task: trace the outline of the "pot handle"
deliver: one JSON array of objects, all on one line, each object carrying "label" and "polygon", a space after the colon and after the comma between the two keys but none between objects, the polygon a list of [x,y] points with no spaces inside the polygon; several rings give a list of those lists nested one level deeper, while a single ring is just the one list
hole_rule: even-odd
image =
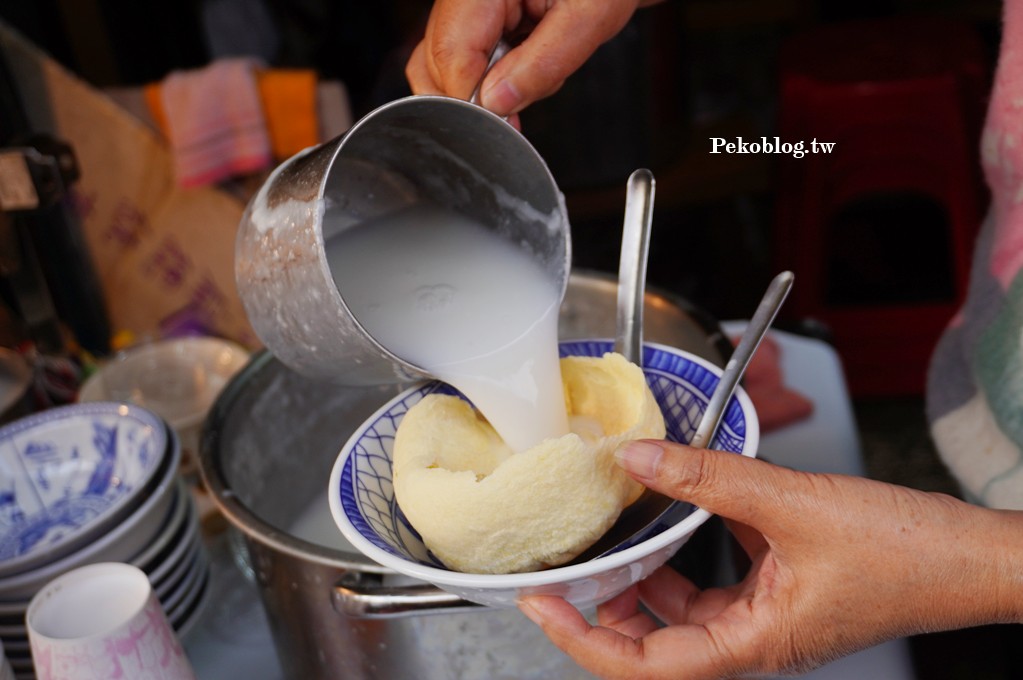
[{"label": "pot handle", "polygon": [[350,617],[378,619],[403,617],[430,614],[440,614],[464,611],[485,610],[485,607],[461,598],[430,584],[403,586],[385,586],[382,582],[382,575],[357,572],[346,572],[335,585],[332,595],[333,608],[339,613]]}]

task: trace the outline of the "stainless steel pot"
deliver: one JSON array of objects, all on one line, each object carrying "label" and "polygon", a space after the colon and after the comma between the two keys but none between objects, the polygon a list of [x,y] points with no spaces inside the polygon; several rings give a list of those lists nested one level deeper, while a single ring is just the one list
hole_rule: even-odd
[{"label": "stainless steel pot", "polygon": [[[326,480],[339,449],[350,433],[401,387],[348,387],[301,376],[264,351],[256,356],[220,395],[206,422],[200,454],[201,474],[216,504],[233,526],[242,533],[285,675],[289,678],[484,679],[564,678],[589,677],[547,641],[538,628],[514,610],[495,610],[469,605],[427,585],[407,582],[356,552],[336,549],[301,539],[293,533],[296,520],[317,498],[326,498]],[[649,340],[687,349],[722,366],[730,348],[715,322],[682,301],[648,291],[645,302],[645,335]],[[616,282],[607,276],[580,272],[571,276],[561,314],[561,338],[613,337],[616,315]]]}]

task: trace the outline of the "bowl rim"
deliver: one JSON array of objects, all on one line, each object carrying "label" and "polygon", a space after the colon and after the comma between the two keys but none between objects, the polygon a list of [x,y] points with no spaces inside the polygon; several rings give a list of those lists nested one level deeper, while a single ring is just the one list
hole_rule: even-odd
[{"label": "bowl rim", "polygon": [[188,519],[191,505],[188,491],[184,479],[178,479],[178,489],[173,492],[174,496],[163,523],[158,532],[144,547],[141,551],[131,558],[130,562],[148,573],[155,571],[156,566],[163,563],[155,559],[170,551],[174,540],[181,532],[181,528]]},{"label": "bowl rim", "polygon": [[[709,519],[711,513],[695,505],[693,511],[684,519],[660,533],[631,547],[578,564],[570,564],[533,572],[502,574],[482,574],[461,572],[420,564],[392,554],[371,543],[352,524],[341,506],[340,495],[334,491],[339,488],[344,467],[354,448],[354,442],[361,438],[377,419],[410,394],[435,380],[426,380],[415,383],[381,406],[356,429],[340,449],[329,479],[328,500],[335,523],[346,538],[368,557],[393,570],[437,585],[466,589],[483,589],[528,588],[552,585],[589,577],[630,564],[685,537]],[[746,432],[743,449],[738,455],[756,457],[760,436],[759,420],[749,395],[741,386],[737,386],[733,398],[738,400],[746,417]],[[701,366],[720,378],[724,369],[690,352],[658,343],[644,342],[644,346],[680,356]],[[582,343],[608,343],[609,339],[577,339],[562,341],[558,345]]]}]

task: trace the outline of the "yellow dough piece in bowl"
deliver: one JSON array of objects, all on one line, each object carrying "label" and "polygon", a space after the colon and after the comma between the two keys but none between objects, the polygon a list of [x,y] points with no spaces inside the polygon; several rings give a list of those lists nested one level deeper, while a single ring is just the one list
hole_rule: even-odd
[{"label": "yellow dough piece in bowl", "polygon": [[609,353],[601,357],[565,357],[560,360],[565,397],[573,432],[559,438],[548,439],[523,452],[513,454],[485,419],[463,400],[449,395],[430,394],[407,412],[397,430],[393,452],[393,484],[397,503],[433,553],[449,568],[462,572],[495,574],[534,571],[567,562],[590,546],[613,524],[623,509],[641,495],[643,488],[616,465],[612,455],[621,442],[639,438],[663,438],[665,431],[663,417],[641,369],[618,354]]}]

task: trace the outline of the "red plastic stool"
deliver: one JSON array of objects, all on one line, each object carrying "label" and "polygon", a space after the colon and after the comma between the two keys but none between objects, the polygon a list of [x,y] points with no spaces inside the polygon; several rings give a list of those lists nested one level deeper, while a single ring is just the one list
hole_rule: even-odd
[{"label": "red plastic stool", "polygon": [[[788,155],[780,162],[775,237],[775,264],[796,273],[796,282],[784,313],[789,318],[821,320],[830,328],[835,346],[845,363],[851,392],[856,396],[920,394],[924,388],[927,363],[937,338],[964,298],[974,240],[986,201],[979,166],[979,135],[988,85],[982,43],[970,27],[937,19],[902,19],[831,25],[792,38],[782,48],[779,135],[783,143],[805,141],[808,153],[800,159]],[[810,148],[813,141],[835,144],[830,152]]]}]

